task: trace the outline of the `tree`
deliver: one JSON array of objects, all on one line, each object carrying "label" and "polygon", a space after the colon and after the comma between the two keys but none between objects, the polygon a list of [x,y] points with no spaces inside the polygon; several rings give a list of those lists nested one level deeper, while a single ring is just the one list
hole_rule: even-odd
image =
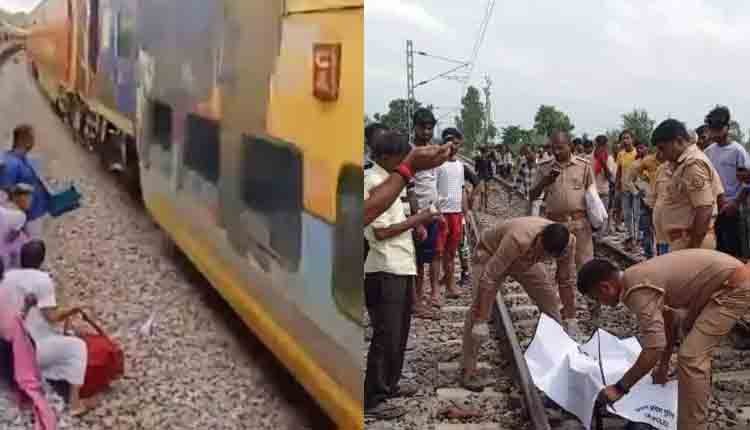
[{"label": "tree", "polygon": [[[411,130],[407,130],[409,122],[408,119],[408,103],[406,99],[400,98],[389,101],[388,112],[384,114],[376,113],[373,116],[374,120],[381,123],[390,128],[401,132],[407,135]],[[415,101],[412,112],[424,106],[419,101]],[[429,105],[425,107],[432,111],[434,106]]]},{"label": "tree", "polygon": [[490,123],[488,126],[487,131],[487,135],[489,143],[490,142],[492,142],[498,137],[499,133],[497,128],[494,123]]},{"label": "tree", "polygon": [[610,146],[618,142],[620,133],[621,133],[621,130],[615,129],[609,129],[611,130],[607,130],[604,134],[607,138],[608,139],[608,143]]},{"label": "tree", "polygon": [[650,119],[646,110],[633,109],[633,111],[622,115],[623,125],[623,129],[627,129],[632,131],[637,141],[649,145],[651,141],[651,135],[654,129],[655,121]]},{"label": "tree", "polygon": [[367,126],[373,122],[373,121],[366,113],[364,116],[364,125]]},{"label": "tree", "polygon": [[502,128],[501,141],[503,145],[511,146],[515,146],[523,143],[527,140],[529,136],[529,132],[521,127],[517,125],[512,125]]},{"label": "tree", "polygon": [[464,136],[465,148],[469,153],[473,152],[476,147],[484,135],[485,112],[483,103],[482,103],[478,89],[473,86],[469,86],[465,96],[461,99],[462,105],[460,116],[455,117],[455,122],[459,130],[462,130]]},{"label": "tree", "polygon": [[540,135],[547,137],[549,137],[553,131],[558,130],[569,132],[575,128],[570,119],[566,114],[558,110],[553,106],[541,105],[534,118],[534,130]]},{"label": "tree", "polygon": [[735,120],[731,120],[729,124],[729,139],[741,143],[741,144],[745,142],[745,137],[742,131],[740,124]]}]

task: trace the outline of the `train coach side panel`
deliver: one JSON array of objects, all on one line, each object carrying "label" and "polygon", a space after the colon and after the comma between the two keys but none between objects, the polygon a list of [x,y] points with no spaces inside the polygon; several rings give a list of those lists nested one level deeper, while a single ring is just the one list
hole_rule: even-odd
[{"label": "train coach side panel", "polygon": [[[142,162],[141,182],[146,203],[152,214],[248,324],[343,428],[360,428],[362,423],[361,328],[354,314],[361,314],[361,298],[356,313],[342,309],[333,284],[361,293],[361,245],[350,256],[357,264],[347,264],[336,244],[339,223],[355,224],[361,235],[361,152],[357,143],[361,141],[362,84],[362,34],[362,10],[324,10],[309,14],[309,22],[285,27],[283,23],[300,19],[283,13],[283,0],[262,2],[186,0],[140,1],[137,6],[137,116],[139,155]],[[312,103],[312,41],[306,37],[314,35],[321,44],[342,43],[348,64],[341,67],[350,76],[342,79],[342,96],[338,102]],[[353,180],[357,204],[346,203],[355,209],[338,213],[337,194],[343,172],[358,171]],[[273,96],[275,73],[304,82],[301,86],[284,86],[279,94]],[[334,269],[348,266],[353,282],[334,275]],[[318,176],[327,182],[310,186]],[[292,31],[312,27],[316,32]],[[299,61],[288,61],[299,53]],[[286,104],[294,99],[300,106]],[[274,106],[274,99],[286,101]],[[282,48],[286,38],[290,48]]]},{"label": "train coach side panel", "polygon": [[73,50],[74,19],[72,13],[75,0],[46,0],[38,5],[30,14],[30,27],[31,33],[27,40],[27,52],[39,76],[39,80],[44,90],[52,97],[56,97],[61,87],[67,89],[73,86],[72,78],[73,74],[71,61]]},{"label": "train coach side panel", "polygon": [[130,123],[135,119],[136,103],[135,61],[136,54],[135,35],[136,4],[132,1],[126,0],[99,0],[99,25],[100,33],[97,66],[87,98],[108,111],[104,114],[109,120],[128,133],[133,133],[133,127]]}]

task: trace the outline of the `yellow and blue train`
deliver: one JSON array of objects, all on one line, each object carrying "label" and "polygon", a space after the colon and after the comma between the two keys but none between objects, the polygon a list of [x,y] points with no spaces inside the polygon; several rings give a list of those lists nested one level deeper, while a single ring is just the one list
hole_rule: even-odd
[{"label": "yellow and blue train", "polygon": [[360,241],[362,222],[363,13],[365,0],[43,0],[31,13],[27,48],[31,71],[64,120],[74,129],[79,141],[99,152],[108,167],[137,180],[148,211],[257,335],[288,368],[343,430],[363,428],[362,397],[362,250]]}]

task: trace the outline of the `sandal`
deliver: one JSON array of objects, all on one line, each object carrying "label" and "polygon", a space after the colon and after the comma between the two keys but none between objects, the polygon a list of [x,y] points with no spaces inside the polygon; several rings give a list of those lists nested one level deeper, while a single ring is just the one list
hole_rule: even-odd
[{"label": "sandal", "polygon": [[419,388],[414,386],[400,386],[396,388],[395,392],[391,394],[391,398],[407,398],[415,396],[419,392]]},{"label": "sandal", "polygon": [[400,417],[406,414],[406,410],[397,406],[392,405],[388,405],[384,403],[381,403],[376,406],[372,408],[365,410],[365,417],[374,419],[379,420],[392,420]]}]

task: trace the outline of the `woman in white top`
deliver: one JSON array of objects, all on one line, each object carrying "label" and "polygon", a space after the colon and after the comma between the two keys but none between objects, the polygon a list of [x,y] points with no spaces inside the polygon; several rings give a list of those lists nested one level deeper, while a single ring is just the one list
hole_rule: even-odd
[{"label": "woman in white top", "polygon": [[0,258],[4,264],[6,270],[20,267],[20,249],[30,238],[26,230],[27,220],[26,211],[31,206],[33,189],[30,185],[19,183],[7,190],[8,198],[0,207]]},{"label": "woman in white top", "polygon": [[69,383],[69,407],[73,416],[81,415],[95,406],[95,402],[83,400],[79,396],[80,389],[84,382],[87,363],[87,350],[85,342],[78,337],[62,335],[54,326],[80,310],[75,308],[66,311],[58,310],[54,283],[48,273],[39,270],[45,258],[45,247],[42,241],[33,240],[22,246],[20,259],[22,268],[9,270],[4,275],[0,288],[8,290],[17,309],[22,309],[26,296],[33,295],[36,299],[37,305],[26,316],[26,328],[36,345],[37,360],[44,379]]}]

